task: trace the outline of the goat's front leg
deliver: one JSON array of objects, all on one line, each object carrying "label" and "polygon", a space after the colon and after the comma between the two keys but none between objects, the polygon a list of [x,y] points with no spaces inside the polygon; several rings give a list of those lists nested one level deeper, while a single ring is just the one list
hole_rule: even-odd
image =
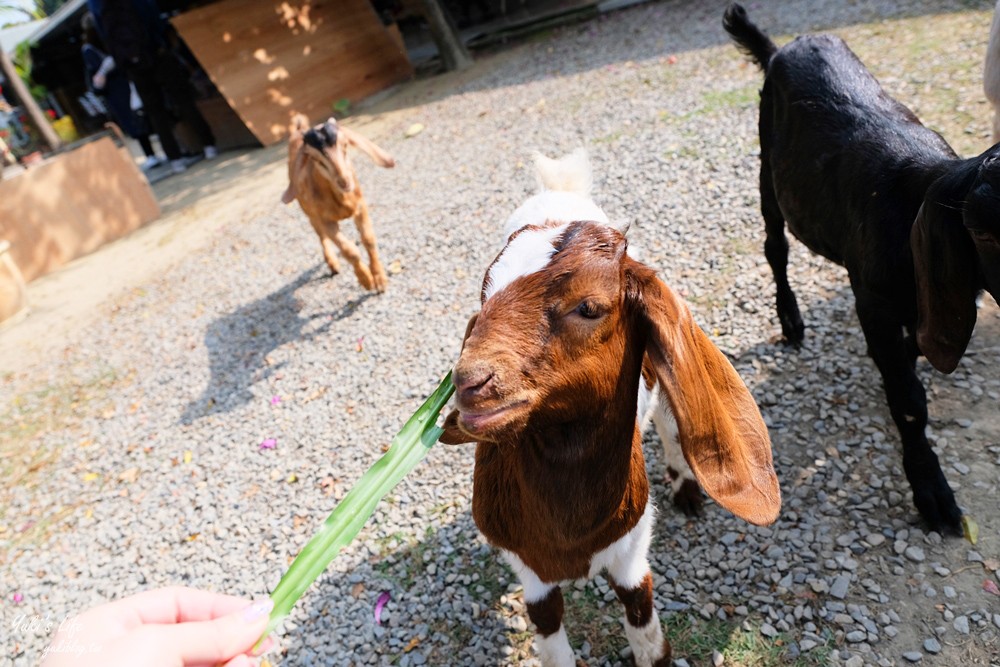
[{"label": "goat's front leg", "polygon": [[891,317],[882,303],[877,302],[852,285],[857,299],[857,312],[868,346],[870,355],[880,371],[890,412],[900,434],[903,451],[903,467],[913,493],[914,504],[931,529],[938,531],[948,528],[956,533],[960,531],[961,512],[957,505],[953,492],[943,474],[937,457],[926,440],[927,407],[925,390],[914,370],[915,349],[904,340],[902,326]]},{"label": "goat's front leg", "polygon": [[609,548],[614,554],[606,566],[611,585],[625,608],[625,625],[626,633],[633,655],[636,667],[670,667],[672,651],[669,641],[664,638],[657,612],[653,604],[653,582],[647,558],[653,523],[653,507],[648,505],[640,521],[631,532]]},{"label": "goat's front leg", "polygon": [[335,222],[327,224],[327,232],[343,257],[352,267],[359,282],[364,289],[373,289],[374,285],[373,278],[368,268],[361,260],[361,255],[356,245],[345,236],[340,228],[339,222]]},{"label": "goat's front leg", "polygon": [[762,215],[765,221],[765,255],[772,271],[776,287],[776,307],[784,338],[788,344],[799,345],[804,337],[804,326],[794,293],[791,288],[787,276],[788,244],[785,232],[785,221],[779,206],[773,184],[771,171],[766,159],[762,154],[760,178],[760,187]]},{"label": "goat's front leg", "polygon": [[627,584],[622,583],[610,572],[611,584],[625,609],[625,625],[627,638],[632,649],[636,667],[670,667],[672,650],[669,642],[663,635],[658,615],[653,604],[653,587],[652,576],[648,568],[644,576],[638,583]]},{"label": "goat's front leg", "polygon": [[362,243],[368,253],[370,266],[370,272],[372,276],[374,287],[378,292],[384,292],[387,286],[387,276],[379,257],[376,239],[366,203],[362,197],[358,209],[354,218]]},{"label": "goat's front leg", "polygon": [[562,624],[564,605],[562,594],[558,584],[542,582],[538,576],[513,553],[503,552],[522,584],[529,617],[536,627],[536,635],[535,639],[543,667],[576,667],[575,657]]},{"label": "goat's front leg", "polygon": [[337,228],[337,223],[327,223],[320,219],[310,216],[309,220],[319,238],[323,252],[325,261],[330,269],[332,275],[338,275],[340,271],[340,267],[336,252],[336,247],[333,242],[330,230],[331,226],[335,231]]}]

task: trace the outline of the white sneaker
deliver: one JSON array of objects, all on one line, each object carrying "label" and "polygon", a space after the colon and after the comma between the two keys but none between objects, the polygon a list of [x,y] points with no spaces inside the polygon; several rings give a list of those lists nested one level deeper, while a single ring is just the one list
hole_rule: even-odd
[{"label": "white sneaker", "polygon": [[164,163],[165,159],[158,156],[150,156],[142,163],[141,168],[144,171],[148,171],[157,167]]},{"label": "white sneaker", "polygon": [[179,174],[184,172],[188,169],[183,159],[177,159],[175,160],[171,160],[170,164],[171,172],[174,174]]},{"label": "white sneaker", "polygon": [[204,158],[210,160],[216,158],[218,155],[218,151],[215,146],[205,146],[203,150]]}]

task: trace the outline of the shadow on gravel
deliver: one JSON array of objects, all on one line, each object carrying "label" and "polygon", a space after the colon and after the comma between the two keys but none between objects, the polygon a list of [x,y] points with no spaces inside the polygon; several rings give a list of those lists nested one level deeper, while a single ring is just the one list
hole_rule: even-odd
[{"label": "shadow on gravel", "polygon": [[374,293],[365,293],[347,302],[332,312],[319,312],[303,318],[299,313],[303,306],[295,295],[296,291],[310,282],[328,280],[328,272],[324,263],[319,263],[280,289],[212,322],[204,335],[209,357],[210,379],[202,395],[186,406],[180,423],[189,424],[204,416],[228,412],[249,402],[253,397],[248,387],[281,369],[282,364],[271,365],[268,356],[270,352],[292,341],[308,341],[327,332],[331,325],[352,315]]},{"label": "shadow on gravel", "polygon": [[[398,533],[373,539],[365,558],[347,573],[333,572],[324,575],[300,603],[306,618],[327,617],[325,622],[340,628],[352,627],[344,644],[309,637],[308,633],[290,632],[283,640],[283,650],[298,664],[373,664],[370,656],[379,656],[377,664],[446,665],[498,664],[498,655],[517,662],[530,657],[531,632],[511,626],[513,616],[527,618],[522,606],[518,612],[504,597],[517,579],[493,549],[478,539],[469,506],[454,502],[429,511],[432,516],[453,506],[454,510],[436,520],[427,515],[417,520],[421,527],[413,535]],[[383,591],[391,596],[380,613],[380,623],[376,623],[374,611]],[[363,534],[378,525],[378,513]],[[473,654],[482,654],[486,662],[473,661]],[[352,655],[361,659],[356,663],[351,662]],[[510,597],[519,601],[520,593]]]}]

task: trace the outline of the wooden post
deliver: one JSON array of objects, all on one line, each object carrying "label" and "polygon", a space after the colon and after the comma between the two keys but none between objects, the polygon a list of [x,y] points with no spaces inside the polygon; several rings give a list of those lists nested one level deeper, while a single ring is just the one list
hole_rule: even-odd
[{"label": "wooden post", "polygon": [[463,44],[457,29],[447,13],[438,0],[423,0],[425,15],[428,21],[432,36],[437,45],[446,69],[451,70],[457,70],[464,69],[472,65],[473,61]]},{"label": "wooden post", "polygon": [[62,142],[40,108],[19,76],[12,62],[6,52],[0,47],[0,70],[15,93],[30,119],[44,141],[52,151],[61,146]]}]

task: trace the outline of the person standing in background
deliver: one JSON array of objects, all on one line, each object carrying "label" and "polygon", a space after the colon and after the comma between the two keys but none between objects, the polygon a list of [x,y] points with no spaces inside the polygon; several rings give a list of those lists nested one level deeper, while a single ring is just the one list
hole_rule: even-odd
[{"label": "person standing in background", "polygon": [[169,106],[174,108],[181,120],[189,125],[201,143],[206,158],[211,159],[217,155],[214,135],[195,105],[185,72],[170,51],[166,38],[166,27],[154,0],[87,0],[88,6],[96,21],[96,26],[117,66],[122,68],[138,92],[147,118],[171,164],[172,172],[179,173],[186,169],[179,144],[173,132],[173,121]]},{"label": "person standing in background", "polygon": [[121,70],[115,66],[114,59],[106,53],[106,49],[96,29],[96,23],[92,13],[86,13],[81,22],[83,45],[80,52],[84,62],[86,86],[101,97],[111,117],[127,135],[137,140],[147,158],[142,166],[143,170],[154,168],[164,161],[156,155],[151,143],[148,125],[133,109],[131,104],[132,90],[129,80]]}]

